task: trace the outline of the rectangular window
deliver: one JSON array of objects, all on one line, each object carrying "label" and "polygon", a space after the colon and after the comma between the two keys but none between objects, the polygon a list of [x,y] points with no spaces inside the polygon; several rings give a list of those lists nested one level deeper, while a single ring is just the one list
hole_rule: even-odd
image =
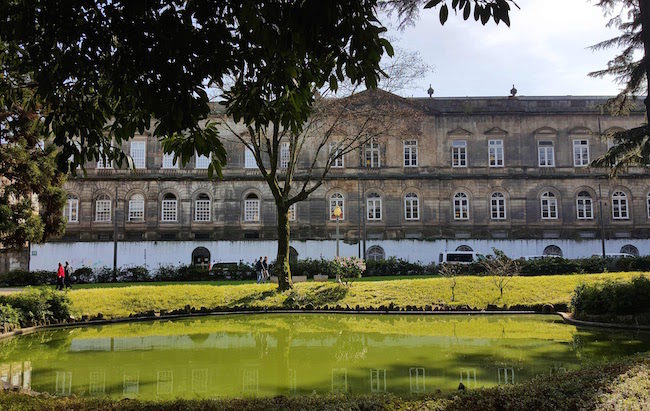
[{"label": "rectangular window", "polygon": [[160,395],[171,394],[173,391],[173,373],[170,369],[169,371],[158,371],[157,376],[157,394]]},{"label": "rectangular window", "polygon": [[96,169],[112,169],[112,162],[108,159],[104,157],[103,150],[100,149],[99,155],[99,159],[96,165]]},{"label": "rectangular window", "polygon": [[294,203],[289,207],[288,214],[289,221],[296,221],[297,216],[296,213],[296,204]]},{"label": "rectangular window", "polygon": [[415,368],[409,368],[410,385],[410,389],[411,393],[424,393],[426,389],[425,382],[425,369],[421,367]]},{"label": "rectangular window", "polygon": [[245,168],[250,169],[258,169],[257,165],[253,152],[251,151],[247,148],[245,148]]},{"label": "rectangular window", "polygon": [[177,200],[175,199],[162,200],[162,208],[161,221],[166,222],[173,222],[177,221]]},{"label": "rectangular window", "polygon": [[192,392],[197,393],[202,393],[207,392],[208,386],[208,369],[192,369]]},{"label": "rectangular window", "polygon": [[129,208],[128,221],[136,222],[139,221],[144,221],[144,201],[140,199],[130,199],[129,202]]},{"label": "rectangular window", "polygon": [[244,379],[242,383],[243,387],[243,393],[257,393],[259,389],[259,369],[244,369],[242,378]]},{"label": "rectangular window", "polygon": [[554,147],[552,141],[538,141],[538,163],[540,167],[555,167],[554,158]]},{"label": "rectangular window", "polygon": [[280,152],[280,168],[285,169],[287,169],[289,164],[290,152],[290,143],[288,142],[283,142],[281,143]]},{"label": "rectangular window", "polygon": [[195,163],[195,168],[198,169],[208,169],[211,161],[211,153],[209,156],[199,155],[195,153],[196,158]]},{"label": "rectangular window", "polygon": [[418,148],[416,140],[409,140],[404,142],[404,167],[418,167]]},{"label": "rectangular window", "polygon": [[344,158],[342,154],[342,150],[340,148],[339,143],[335,142],[330,142],[329,147],[329,154],[332,159],[331,168],[344,168]]},{"label": "rectangular window", "polygon": [[134,167],[137,169],[146,169],[146,141],[132,141],[130,145],[130,155],[133,161]]},{"label": "rectangular window", "polygon": [[101,371],[90,372],[89,381],[89,395],[100,395],[105,394],[105,372]]},{"label": "rectangular window", "polygon": [[348,389],[347,380],[347,368],[332,368],[332,383],[331,385],[333,393],[347,393],[347,387]]},{"label": "rectangular window", "polygon": [[514,384],[514,369],[511,367],[507,368],[498,368],[498,383],[501,384]]},{"label": "rectangular window", "polygon": [[96,200],[96,209],[95,222],[111,222],[111,204],[112,200],[108,199],[103,200]]},{"label": "rectangular window", "polygon": [[365,167],[370,168],[380,168],[380,147],[378,141],[373,140],[365,144],[364,154],[365,160]]},{"label": "rectangular window", "polygon": [[381,197],[373,197],[367,199],[367,216],[368,220],[381,220]]},{"label": "rectangular window", "polygon": [[489,167],[504,167],[504,153],[503,140],[489,140],[488,143]]},{"label": "rectangular window", "polygon": [[467,167],[467,142],[464,140],[454,140],[452,143],[452,167]]},{"label": "rectangular window", "polygon": [[174,158],[176,154],[172,153],[170,154],[163,154],[162,167],[164,169],[177,169],[179,168],[177,160],[176,162]]},{"label": "rectangular window", "polygon": [[574,167],[586,167],[589,163],[589,147],[588,140],[573,140],[573,145]]},{"label": "rectangular window", "polygon": [[593,219],[593,206],[591,197],[582,196],[578,196],[576,201],[577,209],[577,219],[582,220],[589,220]]},{"label": "rectangular window", "polygon": [[78,222],[79,199],[75,198],[67,198],[66,208],[64,210],[64,216],[68,222]]},{"label": "rectangular window", "polygon": [[370,385],[372,393],[379,392],[386,392],[386,369],[370,369]]},{"label": "rectangular window", "polygon": [[125,372],[123,375],[123,395],[129,397],[133,397],[139,395],[139,371],[129,373]]},{"label": "rectangular window", "polygon": [[56,374],[55,390],[55,394],[60,395],[70,395],[71,391],[72,373],[65,371],[57,371]]},{"label": "rectangular window", "polygon": [[195,222],[209,222],[211,215],[211,201],[208,199],[200,199],[195,201]]},{"label": "rectangular window", "polygon": [[259,199],[246,199],[244,205],[244,221],[249,222],[255,222],[259,221],[259,212],[260,204]]}]

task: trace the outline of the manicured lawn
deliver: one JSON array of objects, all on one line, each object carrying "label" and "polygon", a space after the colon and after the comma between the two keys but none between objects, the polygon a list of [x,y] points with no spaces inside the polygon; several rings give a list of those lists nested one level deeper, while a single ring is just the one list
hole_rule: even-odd
[{"label": "manicured lawn", "polygon": [[196,283],[165,285],[159,284],[142,284],[126,287],[75,289],[69,292],[74,314],[95,316],[99,312],[106,318],[126,317],[150,311],[170,311],[182,309],[188,305],[197,309],[204,307],[208,309],[285,308],[297,308],[330,306],[376,308],[387,307],[392,303],[394,307],[459,306],[482,309],[491,304],[510,307],[515,305],[532,306],[546,304],[569,304],[573,291],[578,284],[600,282],[607,280],[627,281],[641,273],[609,273],[556,276],[520,277],[512,278],[501,299],[491,277],[457,277],[456,300],[451,302],[450,280],[445,278],[406,279],[398,281],[358,281],[347,287],[332,282],[324,283],[299,283],[290,291],[279,293],[275,285],[249,283],[236,285],[215,283]]},{"label": "manicured lawn", "polygon": [[460,392],[436,394],[422,397],[401,397],[389,394],[363,395],[316,395],[264,398],[189,400],[164,400],[152,402],[125,399],[117,400],[97,398],[35,396],[0,391],[0,408],[10,410],[32,410],[36,409],[59,410],[237,410],[304,410],[311,409],[334,410],[362,409],[375,410],[545,410],[567,409],[604,410],[642,410],[650,408],[650,357],[644,355],[599,366],[592,366],[560,375],[538,377],[526,383]]}]

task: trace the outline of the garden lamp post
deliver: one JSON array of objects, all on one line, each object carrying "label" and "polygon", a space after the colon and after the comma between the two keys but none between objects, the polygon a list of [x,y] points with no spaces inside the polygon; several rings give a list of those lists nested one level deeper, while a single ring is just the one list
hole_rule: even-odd
[{"label": "garden lamp post", "polygon": [[332,214],[336,219],[336,257],[339,257],[339,225],[340,217],[342,216],[342,212],[341,207],[337,205],[334,209]]}]

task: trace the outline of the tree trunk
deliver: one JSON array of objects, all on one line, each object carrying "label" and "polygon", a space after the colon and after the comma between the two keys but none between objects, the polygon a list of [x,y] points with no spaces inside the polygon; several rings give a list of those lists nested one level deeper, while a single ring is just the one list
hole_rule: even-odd
[{"label": "tree trunk", "polygon": [[273,270],[278,279],[278,289],[281,291],[287,290],[292,288],[291,271],[290,272],[289,256],[290,228],[288,212],[288,207],[283,204],[276,204],[277,209],[278,223],[277,229],[278,241],[277,255]]},{"label": "tree trunk", "polygon": [[[647,0],[639,0],[639,8],[641,19],[641,33],[644,45],[644,51],[643,62],[645,66],[646,80],[650,85],[650,62],[648,61],[650,49],[650,8]],[[650,89],[644,101],[646,108],[646,115],[649,120],[650,118]],[[650,136],[650,121],[647,126]]]}]

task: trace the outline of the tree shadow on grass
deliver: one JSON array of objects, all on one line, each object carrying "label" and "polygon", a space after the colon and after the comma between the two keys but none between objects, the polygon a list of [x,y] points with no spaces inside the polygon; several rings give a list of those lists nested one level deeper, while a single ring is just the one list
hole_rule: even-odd
[{"label": "tree shadow on grass", "polygon": [[280,292],[276,289],[272,289],[274,290],[269,290],[258,292],[253,293],[234,301],[233,301],[228,305],[232,306],[248,306],[255,302],[260,302],[272,297],[278,294]]},{"label": "tree shadow on grass", "polygon": [[343,299],[347,295],[349,288],[339,284],[332,285],[330,284],[322,284],[312,288],[299,292],[293,289],[282,304],[286,307],[310,305],[314,307],[322,307],[326,305],[334,305]]}]

